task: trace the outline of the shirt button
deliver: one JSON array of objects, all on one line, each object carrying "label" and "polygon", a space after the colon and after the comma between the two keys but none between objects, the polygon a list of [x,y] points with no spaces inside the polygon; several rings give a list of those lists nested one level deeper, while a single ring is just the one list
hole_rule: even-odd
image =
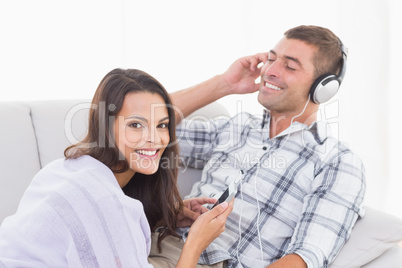
[{"label": "shirt button", "polygon": [[265,146],[262,147],[263,150],[267,150],[267,147]]}]

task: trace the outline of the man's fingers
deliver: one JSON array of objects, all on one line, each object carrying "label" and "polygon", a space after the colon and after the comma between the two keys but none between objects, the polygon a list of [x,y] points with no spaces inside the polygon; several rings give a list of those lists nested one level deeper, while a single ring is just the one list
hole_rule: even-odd
[{"label": "man's fingers", "polygon": [[259,53],[252,56],[251,55],[249,59],[250,65],[250,70],[253,72],[261,68],[258,68],[258,67],[260,63],[264,63],[266,62],[268,57],[268,53]]},{"label": "man's fingers", "polygon": [[267,52],[263,52],[265,53],[260,53],[256,54],[257,59],[258,57],[259,62],[266,62],[268,58],[269,53]]}]

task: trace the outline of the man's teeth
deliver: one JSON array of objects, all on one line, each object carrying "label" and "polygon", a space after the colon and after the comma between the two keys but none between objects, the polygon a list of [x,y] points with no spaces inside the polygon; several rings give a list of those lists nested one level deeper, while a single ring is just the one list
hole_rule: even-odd
[{"label": "man's teeth", "polygon": [[282,89],[274,85],[270,84],[266,82],[265,83],[266,88],[267,87],[278,91]]},{"label": "man's teeth", "polygon": [[157,150],[151,150],[153,151],[145,150],[136,150],[137,153],[144,155],[151,156],[156,154]]}]

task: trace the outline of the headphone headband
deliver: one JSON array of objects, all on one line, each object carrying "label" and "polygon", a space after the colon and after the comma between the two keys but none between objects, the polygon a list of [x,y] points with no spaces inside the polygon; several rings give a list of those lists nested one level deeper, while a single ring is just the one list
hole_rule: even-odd
[{"label": "headphone headband", "polygon": [[319,104],[326,102],[330,99],[337,93],[342,82],[346,72],[346,68],[347,54],[348,53],[347,49],[343,44],[340,39],[339,39],[342,56],[342,61],[339,73],[338,75],[330,74],[326,74],[321,76],[316,79],[312,86],[310,90],[310,97],[313,102]]},{"label": "headphone headband", "polygon": [[338,80],[341,85],[341,83],[345,75],[346,71],[346,65],[348,50],[343,44],[341,41],[342,40],[339,40],[341,45],[342,58],[342,63],[341,68],[338,75]]}]

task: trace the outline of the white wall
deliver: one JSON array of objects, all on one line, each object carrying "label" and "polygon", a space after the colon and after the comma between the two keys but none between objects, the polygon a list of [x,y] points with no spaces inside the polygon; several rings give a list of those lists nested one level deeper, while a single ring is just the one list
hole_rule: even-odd
[{"label": "white wall", "polygon": [[[238,57],[270,50],[288,28],[302,24],[314,24],[330,28],[340,37],[349,49],[348,71],[340,92],[336,98],[322,107],[323,111],[322,117],[334,123],[339,139],[346,140],[366,164],[368,189],[366,203],[402,216],[402,210],[396,205],[401,203],[401,177],[399,173],[399,153],[402,149],[402,143],[398,135],[401,129],[399,122],[401,91],[398,79],[402,57],[400,50],[402,44],[399,30],[401,5],[398,0],[346,0],[334,1],[312,0],[299,1],[235,0],[173,1],[153,0],[144,1],[124,0],[80,0],[61,1],[53,0],[0,1],[0,82],[0,100],[58,99],[63,98],[91,98],[101,78],[110,70],[116,67],[143,69],[159,79],[170,92],[187,87],[224,71]],[[256,102],[256,94],[248,96],[230,96],[220,100],[233,115],[241,109],[260,114],[262,107]],[[331,110],[331,114],[324,114],[325,109]]]},{"label": "white wall", "polygon": [[121,66],[124,61],[124,23],[122,3],[117,1],[64,1],[42,0],[36,1],[20,0],[15,1],[0,1],[0,25],[1,29],[0,58],[0,69],[2,85],[0,99],[5,100],[76,98],[91,98],[96,87],[102,77],[108,70],[117,66]]}]

